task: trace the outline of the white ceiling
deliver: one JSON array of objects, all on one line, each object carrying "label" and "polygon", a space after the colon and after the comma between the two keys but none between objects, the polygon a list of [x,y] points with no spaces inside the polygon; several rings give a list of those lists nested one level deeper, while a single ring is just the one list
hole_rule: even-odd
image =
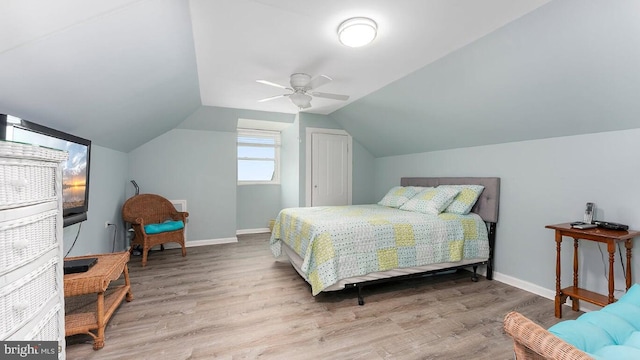
[{"label": "white ceiling", "polygon": [[50,36],[86,22],[115,13],[140,0],[112,0],[108,1],[98,0],[56,0],[55,2],[39,0],[1,0],[0,5],[0,27],[5,31],[0,31],[0,54],[20,46],[24,46],[30,43],[43,40]]},{"label": "white ceiling", "polygon": [[[190,6],[196,53],[200,93],[203,105],[291,113],[299,111],[286,97],[259,104],[257,100],[287,92],[280,89],[256,83],[258,78],[288,86],[289,75],[299,71],[313,76],[325,74],[333,78],[333,82],[322,87],[318,91],[351,95],[348,102],[315,98],[307,112],[328,114],[476,40],[548,2],[550,0],[428,0],[351,0],[320,0],[190,0]],[[336,29],[342,21],[357,16],[371,17],[379,24],[378,36],[372,44],[361,48],[349,48],[338,43]]]}]

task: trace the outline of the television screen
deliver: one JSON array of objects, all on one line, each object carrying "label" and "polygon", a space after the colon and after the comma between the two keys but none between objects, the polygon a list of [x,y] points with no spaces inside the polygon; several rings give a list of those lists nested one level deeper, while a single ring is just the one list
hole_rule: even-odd
[{"label": "television screen", "polygon": [[24,120],[10,116],[4,116],[4,128],[4,139],[43,146],[68,152],[69,156],[67,161],[63,165],[63,182],[62,187],[64,227],[87,219],[88,203],[90,157],[91,144],[89,140],[81,138]]}]

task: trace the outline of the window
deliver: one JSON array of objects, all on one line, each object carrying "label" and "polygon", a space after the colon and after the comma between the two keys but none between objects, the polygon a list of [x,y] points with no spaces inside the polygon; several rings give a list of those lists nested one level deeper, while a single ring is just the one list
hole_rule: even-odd
[{"label": "window", "polygon": [[238,184],[279,184],[280,140],[280,132],[273,131],[238,129],[237,142],[237,157],[238,161],[237,172]]}]

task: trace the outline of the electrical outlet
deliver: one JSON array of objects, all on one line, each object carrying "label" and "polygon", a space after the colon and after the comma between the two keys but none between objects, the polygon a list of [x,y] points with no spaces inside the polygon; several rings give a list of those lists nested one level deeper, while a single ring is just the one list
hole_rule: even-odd
[{"label": "electrical outlet", "polygon": [[108,228],[110,224],[109,221],[105,221],[105,228]]}]

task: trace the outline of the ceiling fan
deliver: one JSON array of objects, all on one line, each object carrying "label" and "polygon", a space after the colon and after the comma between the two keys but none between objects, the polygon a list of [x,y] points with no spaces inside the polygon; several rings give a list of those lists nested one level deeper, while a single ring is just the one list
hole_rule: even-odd
[{"label": "ceiling fan", "polygon": [[330,77],[323,75],[318,76],[312,79],[310,75],[303,73],[295,73],[290,76],[290,87],[288,87],[265,80],[255,80],[259,83],[284,89],[289,91],[292,93],[283,94],[258,100],[258,102],[264,102],[284,97],[288,97],[299,109],[306,109],[311,107],[311,103],[312,97],[327,98],[329,99],[345,101],[349,99],[349,95],[345,95],[312,91],[313,90],[332,81]]}]

